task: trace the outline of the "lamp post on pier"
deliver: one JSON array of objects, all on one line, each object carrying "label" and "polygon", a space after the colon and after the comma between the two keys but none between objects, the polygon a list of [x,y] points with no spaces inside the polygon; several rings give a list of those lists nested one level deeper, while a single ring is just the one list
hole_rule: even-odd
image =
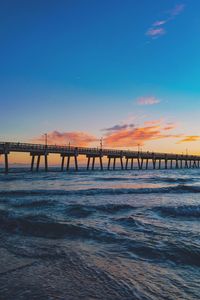
[{"label": "lamp post on pier", "polygon": [[102,150],[103,146],[103,138],[101,136],[100,143],[100,150]]},{"label": "lamp post on pier", "polygon": [[45,140],[45,146],[47,149],[48,141],[48,137],[47,133],[44,134]]}]

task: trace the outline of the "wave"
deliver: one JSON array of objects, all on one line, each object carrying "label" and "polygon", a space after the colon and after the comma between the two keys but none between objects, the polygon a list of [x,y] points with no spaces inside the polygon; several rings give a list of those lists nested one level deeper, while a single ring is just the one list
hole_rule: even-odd
[{"label": "wave", "polygon": [[188,185],[177,185],[175,186],[155,188],[93,188],[89,189],[71,190],[36,190],[12,190],[8,191],[2,190],[0,192],[0,196],[22,196],[55,195],[61,196],[70,195],[75,195],[80,196],[84,195],[88,196],[99,195],[112,195],[135,194],[152,194],[179,193],[200,193],[200,186]]},{"label": "wave", "polygon": [[[142,260],[150,260],[163,263],[167,260],[177,264],[185,264],[197,266],[200,266],[200,247],[196,244],[191,244],[190,241],[175,239],[166,240],[161,244],[157,241],[150,239],[133,239],[126,235],[126,236],[103,229],[96,228],[79,223],[71,222],[59,222],[51,218],[44,215],[34,215],[18,216],[4,210],[0,210],[0,229],[9,234],[9,236],[12,234],[33,237],[39,237],[49,239],[72,239],[95,241],[108,245],[110,250],[116,252],[120,255],[130,255]],[[139,223],[133,221],[137,227]]]},{"label": "wave", "polygon": [[160,182],[170,183],[185,184],[185,183],[194,182],[195,180],[199,180],[200,179],[190,178],[181,178],[165,177],[149,177],[151,178],[146,178],[147,181],[151,181],[152,183],[152,181],[157,183]]},{"label": "wave", "polygon": [[76,204],[68,205],[66,209],[66,213],[69,215],[73,217],[86,217],[94,213],[97,213],[101,212],[106,213],[111,213],[111,214],[125,211],[135,209],[133,206],[125,204],[114,204],[109,203],[111,204],[99,205],[86,205]]},{"label": "wave", "polygon": [[84,238],[105,241],[113,241],[115,234],[110,233],[106,231],[83,225],[83,224],[71,222],[59,222],[45,215],[34,215],[18,216],[10,212],[4,210],[0,210],[0,218],[1,220],[0,225],[0,229],[5,231],[9,233],[19,234],[38,237],[58,239],[66,237],[75,238]]},{"label": "wave", "polygon": [[191,217],[196,218],[200,217],[200,205],[184,205],[182,206],[160,206],[153,208],[154,211],[159,213],[162,215],[170,217]]},{"label": "wave", "polygon": [[53,201],[49,200],[33,200],[31,201],[21,201],[23,202],[12,203],[12,207],[19,208],[36,208],[48,206],[48,207],[51,206],[55,206],[56,204],[56,200]]},{"label": "wave", "polygon": [[97,177],[93,179],[96,181],[112,181],[110,182],[115,181],[126,181],[131,179],[133,178],[121,177]]},{"label": "wave", "polygon": [[142,226],[142,223],[134,218],[133,216],[126,216],[128,217],[115,218],[114,221],[123,225],[130,226],[130,227],[134,227],[134,229],[138,228],[138,227]]}]

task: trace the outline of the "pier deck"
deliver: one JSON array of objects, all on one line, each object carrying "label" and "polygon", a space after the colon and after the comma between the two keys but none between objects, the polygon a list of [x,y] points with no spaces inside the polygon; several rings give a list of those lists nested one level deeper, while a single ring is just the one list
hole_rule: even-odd
[{"label": "pier deck", "polygon": [[87,163],[86,170],[90,169],[94,170],[95,166],[95,160],[98,161],[98,165],[102,171],[105,167],[105,163],[103,167],[103,163],[102,159],[106,157],[108,161],[106,169],[110,170],[112,162],[112,167],[114,170],[116,166],[116,162],[119,162],[121,169],[133,169],[135,161],[138,169],[150,169],[150,162],[153,169],[170,168],[200,168],[200,156],[166,153],[134,151],[128,150],[107,149],[82,147],[66,146],[23,143],[6,142],[0,142],[0,156],[4,156],[4,169],[7,174],[9,170],[9,154],[12,152],[25,153],[29,153],[31,157],[31,171],[35,170],[38,171],[40,167],[40,163],[41,157],[44,157],[45,167],[45,171],[48,171],[48,156],[51,154],[58,154],[61,158],[61,171],[64,171],[65,161],[67,158],[66,169],[68,172],[70,168],[70,160],[74,161],[74,167],[78,172],[78,156],[85,156],[87,159]]}]

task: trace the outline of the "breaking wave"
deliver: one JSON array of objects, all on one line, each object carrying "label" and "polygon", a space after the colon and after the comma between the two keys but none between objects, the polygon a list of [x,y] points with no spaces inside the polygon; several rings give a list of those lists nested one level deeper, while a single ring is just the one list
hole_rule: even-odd
[{"label": "breaking wave", "polygon": [[162,206],[156,207],[153,209],[154,211],[159,213],[162,215],[170,217],[191,217],[196,218],[200,217],[200,205],[185,205],[181,206]]},{"label": "breaking wave", "polygon": [[40,189],[36,190],[15,190],[5,191],[1,190],[0,192],[0,196],[28,196],[55,195],[62,196],[73,195],[82,196],[87,195],[85,196],[96,195],[112,195],[135,194],[154,194],[163,193],[161,194],[170,193],[200,193],[200,186],[186,185],[175,185],[177,186],[172,186],[156,188],[94,188],[74,190],[58,190],[54,189],[50,190],[44,190]]}]

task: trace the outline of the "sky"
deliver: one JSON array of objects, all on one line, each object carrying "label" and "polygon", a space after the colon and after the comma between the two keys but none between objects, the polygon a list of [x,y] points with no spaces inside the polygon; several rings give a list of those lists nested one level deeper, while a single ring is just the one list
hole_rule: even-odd
[{"label": "sky", "polygon": [[165,152],[200,154],[200,87],[199,83],[200,73],[200,0],[175,1],[171,0],[77,0],[36,0],[32,1],[20,0],[0,0],[0,140],[44,143],[44,133],[48,134],[48,144],[67,144],[83,146],[98,146],[102,137],[103,147]]}]

